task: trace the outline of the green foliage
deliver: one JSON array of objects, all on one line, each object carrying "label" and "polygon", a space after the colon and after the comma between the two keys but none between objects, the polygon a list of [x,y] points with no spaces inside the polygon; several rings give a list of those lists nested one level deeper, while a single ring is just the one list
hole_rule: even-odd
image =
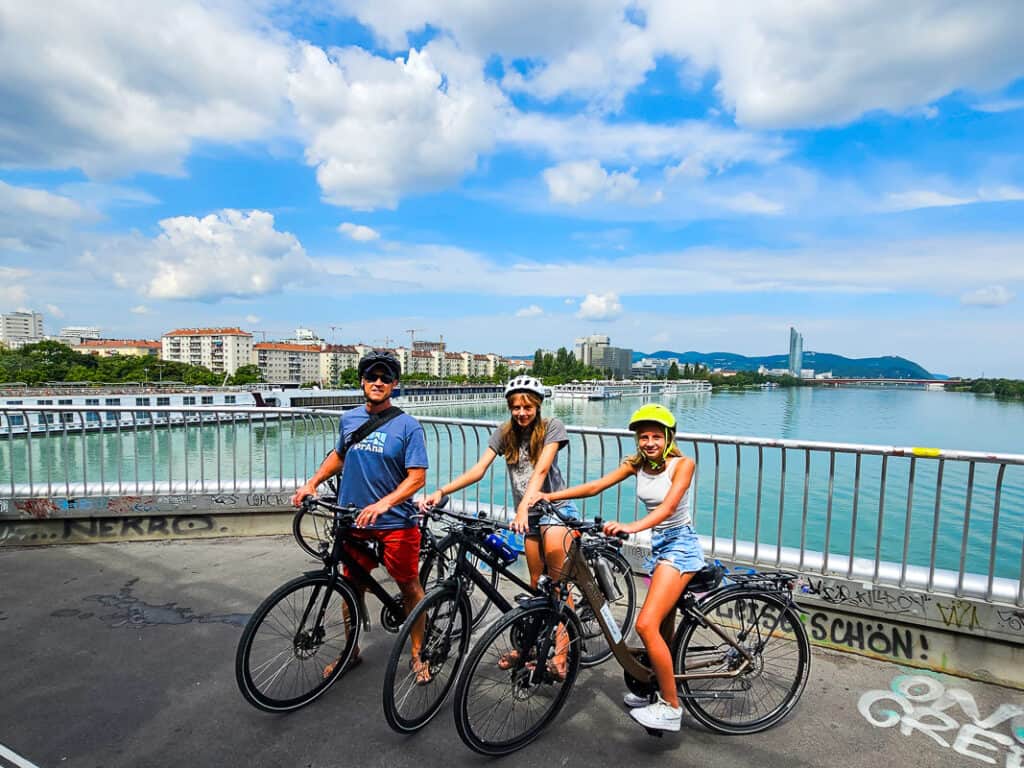
[{"label": "green foliage", "polygon": [[574,380],[589,380],[607,378],[606,374],[594,368],[583,364],[575,359],[575,355],[562,346],[554,355],[550,353],[544,354],[541,350],[537,350],[534,357],[534,365],[531,374],[549,385],[559,384]]},{"label": "green foliage", "polygon": [[238,368],[233,376],[230,378],[229,383],[233,385],[245,385],[263,382],[262,374],[257,365],[250,364]]},{"label": "green foliage", "polygon": [[668,370],[666,378],[669,380],[677,380],[682,377],[677,362],[672,362]]},{"label": "green foliage", "polygon": [[344,370],[339,374],[338,385],[343,388],[358,388],[360,383],[358,371],[355,367],[351,367]]}]

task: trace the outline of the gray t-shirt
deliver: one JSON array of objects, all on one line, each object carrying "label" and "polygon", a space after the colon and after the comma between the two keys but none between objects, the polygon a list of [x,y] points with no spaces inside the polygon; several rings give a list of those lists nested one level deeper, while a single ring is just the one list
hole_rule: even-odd
[{"label": "gray t-shirt", "polygon": [[[529,454],[529,439],[520,443],[517,463],[507,465],[512,488],[514,504],[517,508],[527,488],[533,469]],[[568,434],[564,424],[556,418],[547,419],[544,440],[545,446],[551,443],[558,443],[560,451],[568,442]],[[557,453],[541,488],[541,492],[551,492],[564,489],[566,485],[558,465]],[[487,445],[501,457],[504,453],[503,428],[499,428],[491,436]],[[562,501],[555,504],[559,507],[570,505],[569,501]],[[509,436],[513,438],[514,434],[510,431]]]}]

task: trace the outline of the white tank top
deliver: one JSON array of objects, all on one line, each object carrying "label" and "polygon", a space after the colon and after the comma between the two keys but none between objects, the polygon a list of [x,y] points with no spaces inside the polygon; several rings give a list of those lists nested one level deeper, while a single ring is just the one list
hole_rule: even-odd
[{"label": "white tank top", "polygon": [[[656,475],[648,474],[642,468],[637,475],[637,498],[645,505],[648,513],[652,512],[663,502],[671,487],[673,474],[676,466],[683,457],[676,457],[670,459],[664,471]],[[692,525],[691,506],[692,482],[674,511],[663,521],[654,527],[654,531],[658,532],[684,525]]]}]

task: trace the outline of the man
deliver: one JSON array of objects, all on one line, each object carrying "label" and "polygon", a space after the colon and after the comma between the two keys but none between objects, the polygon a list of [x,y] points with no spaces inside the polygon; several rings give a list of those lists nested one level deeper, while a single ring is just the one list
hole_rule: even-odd
[{"label": "man", "polygon": [[[300,507],[303,497],[315,495],[319,485],[343,469],[338,504],[356,506],[361,509],[355,524],[364,530],[355,532],[356,536],[381,541],[383,564],[400,589],[406,615],[422,599],[424,592],[418,577],[420,532],[415,519],[416,507],[410,498],[425,484],[428,462],[423,429],[415,419],[404,413],[388,421],[354,445],[347,445],[352,435],[367,421],[391,407],[391,397],[401,375],[401,363],[389,352],[372,351],[359,360],[358,371],[366,406],[344,412],[340,420],[338,443],[313,476],[293,495],[292,504]],[[412,632],[413,665],[419,682],[429,682],[429,667],[418,659],[422,636],[422,625]],[[362,550],[349,547],[348,551],[368,572],[378,564]],[[357,647],[349,664],[349,669],[361,662]],[[325,676],[335,668],[333,662],[325,670]]]}]

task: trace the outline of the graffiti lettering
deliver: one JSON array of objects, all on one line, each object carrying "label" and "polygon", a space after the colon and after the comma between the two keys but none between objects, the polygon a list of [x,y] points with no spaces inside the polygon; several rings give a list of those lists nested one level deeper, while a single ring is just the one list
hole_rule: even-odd
[{"label": "graffiti lettering", "polygon": [[869,589],[855,589],[844,583],[831,583],[821,579],[813,580],[809,579],[801,582],[801,592],[815,596],[833,605],[851,607],[883,612],[895,615],[910,614],[920,616],[926,615],[928,605],[932,598],[927,595],[881,588]]},{"label": "graffiti lettering", "polygon": [[291,503],[289,495],[267,494],[255,493],[246,495],[246,504],[251,507],[266,506],[290,506]]},{"label": "graffiti lettering", "polygon": [[959,628],[973,629],[980,624],[977,614],[977,608],[973,604],[960,600],[954,600],[948,607],[940,604],[936,606],[946,626],[953,626]]},{"label": "graffiti lettering", "polygon": [[41,519],[50,517],[53,513],[57,511],[57,507],[53,500],[48,498],[34,498],[30,499],[21,499],[15,500],[14,504],[17,511],[27,514],[34,518]]},{"label": "graffiti lettering", "polygon": [[[923,675],[900,675],[893,679],[890,688],[864,692],[858,702],[858,710],[868,723],[879,728],[899,727],[902,736],[909,736],[915,732],[922,733],[943,748],[951,748],[959,754],[988,764],[995,764],[1001,752],[1005,749],[1005,768],[1020,768],[1024,763],[1024,706],[1003,703],[984,719],[976,701],[969,691],[958,688],[946,688],[939,680]],[[957,710],[971,720],[962,724],[952,715]],[[1011,732],[1006,733],[996,729],[1007,729]]]},{"label": "graffiti lettering", "polygon": [[64,519],[63,539],[80,538],[117,538],[141,536],[188,536],[214,530],[217,521],[211,516],[169,516],[135,517],[119,519],[115,518],[105,518],[82,520]]},{"label": "graffiti lettering", "polygon": [[1024,628],[1024,611],[1011,609],[998,609],[997,614],[1002,625],[1016,632],[1021,632]]},{"label": "graffiti lettering", "polygon": [[237,502],[237,498],[232,495],[216,495],[211,499],[215,504],[219,504],[229,506],[234,506]]},{"label": "graffiti lettering", "polygon": [[819,643],[842,646],[883,656],[904,659],[915,659],[920,650],[920,659],[927,660],[928,640],[923,634],[919,634],[916,639],[911,629],[889,625],[880,622],[862,621],[848,617],[833,617],[821,612],[811,613],[809,621],[811,638]]}]

